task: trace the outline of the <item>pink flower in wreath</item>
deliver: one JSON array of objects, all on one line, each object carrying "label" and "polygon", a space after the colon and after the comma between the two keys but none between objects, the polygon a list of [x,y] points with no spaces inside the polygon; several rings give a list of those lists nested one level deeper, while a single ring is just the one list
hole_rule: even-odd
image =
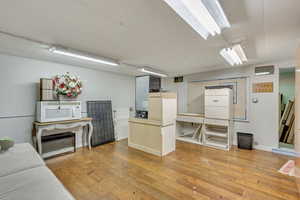
[{"label": "pink flower in wreath", "polygon": [[64,88],[65,86],[65,84],[63,83],[62,84],[61,83],[59,87],[61,88]]}]

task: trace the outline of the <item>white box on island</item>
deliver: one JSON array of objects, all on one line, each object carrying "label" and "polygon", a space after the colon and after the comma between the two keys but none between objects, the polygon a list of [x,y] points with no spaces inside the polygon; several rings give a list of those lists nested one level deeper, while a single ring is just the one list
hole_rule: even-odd
[{"label": "white box on island", "polygon": [[131,118],[129,120],[129,139],[128,144],[130,147],[138,149],[158,156],[162,156],[166,155],[171,152],[175,151],[176,145],[176,135],[175,137],[176,127],[175,129],[176,122],[175,122],[177,114],[177,97],[176,93],[149,93],[149,109],[148,113],[149,119]]}]

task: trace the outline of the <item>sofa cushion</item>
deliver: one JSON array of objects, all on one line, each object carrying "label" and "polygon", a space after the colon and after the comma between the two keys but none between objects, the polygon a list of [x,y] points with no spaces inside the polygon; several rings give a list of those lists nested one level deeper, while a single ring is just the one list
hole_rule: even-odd
[{"label": "sofa cushion", "polygon": [[5,152],[0,153],[0,177],[2,177],[8,175],[28,169],[40,166],[45,166],[44,162],[41,158],[36,152],[34,148],[29,144],[27,143],[23,143],[25,144],[17,144],[13,147],[7,151]]},{"label": "sofa cushion", "polygon": [[49,169],[45,166],[40,166],[42,167],[37,167],[2,177],[0,177],[0,199],[3,200],[21,200],[19,199],[26,200],[75,200],[72,196],[64,187]]}]

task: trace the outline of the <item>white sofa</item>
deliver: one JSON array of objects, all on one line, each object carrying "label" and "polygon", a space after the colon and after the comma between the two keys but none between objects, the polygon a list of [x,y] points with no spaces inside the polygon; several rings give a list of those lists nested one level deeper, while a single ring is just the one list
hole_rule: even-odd
[{"label": "white sofa", "polygon": [[47,167],[44,162],[36,152],[33,147],[29,144],[18,144],[6,152],[0,154],[0,199],[3,200],[73,200],[75,199],[72,196],[64,187],[55,176]]}]

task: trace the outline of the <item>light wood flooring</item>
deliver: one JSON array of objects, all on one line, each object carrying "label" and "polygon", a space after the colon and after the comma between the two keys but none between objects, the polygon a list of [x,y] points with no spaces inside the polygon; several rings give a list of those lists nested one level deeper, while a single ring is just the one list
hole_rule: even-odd
[{"label": "light wood flooring", "polygon": [[47,160],[47,165],[74,196],[78,200],[113,200],[117,199],[128,200],[145,200],[149,199],[162,200],[186,200],[201,199],[206,200],[210,199],[215,200],[300,200],[295,178],[280,174],[276,171],[287,161],[294,158],[256,150],[251,151],[234,149],[228,152],[183,142],[177,142],[177,146],[176,151],[163,158],[158,157],[127,147],[127,139],[123,141],[104,145],[94,148],[90,151],[86,148],[78,150],[76,153],[58,157]]}]

